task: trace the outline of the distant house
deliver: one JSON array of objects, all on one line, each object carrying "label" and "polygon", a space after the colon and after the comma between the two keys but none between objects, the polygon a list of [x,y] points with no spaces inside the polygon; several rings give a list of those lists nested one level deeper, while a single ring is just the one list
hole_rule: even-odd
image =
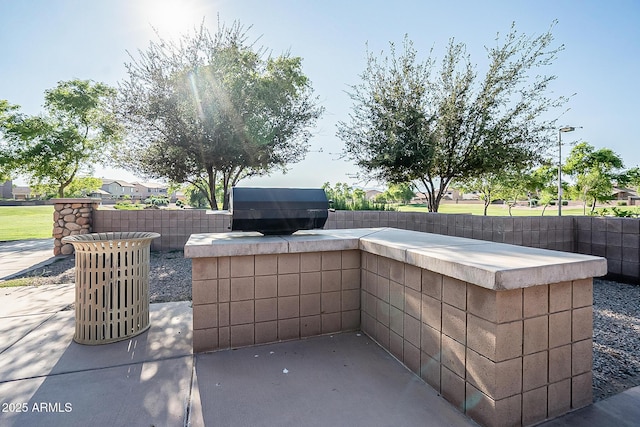
[{"label": "distant house", "polygon": [[99,198],[104,199],[111,198],[111,194],[104,190],[100,189],[98,189],[91,191],[88,195],[88,197],[95,198]]},{"label": "distant house", "polygon": [[639,197],[637,191],[627,188],[620,188],[614,187],[612,196],[614,200],[627,200],[630,198],[636,199]]},{"label": "distant house", "polygon": [[102,190],[108,193],[110,198],[117,199],[127,196],[134,198],[135,194],[135,186],[132,184],[125,181],[119,180],[115,180],[103,179],[103,183],[101,187]]},{"label": "distant house", "polygon": [[153,183],[145,183],[135,182],[133,184],[135,188],[135,198],[143,200],[151,196],[155,196],[168,197],[168,186],[163,184]]},{"label": "distant house", "polygon": [[[456,200],[464,198],[459,190],[454,188],[450,188],[443,194],[442,200]],[[426,203],[428,198],[428,194],[424,192],[415,192],[415,197],[411,200],[415,203]]]},{"label": "distant house", "polygon": [[480,199],[478,191],[473,191],[471,192],[462,194],[462,199],[465,200],[478,200]]},{"label": "distant house", "polygon": [[0,198],[5,199],[11,199],[13,196],[12,192],[12,188],[13,184],[11,180],[9,180],[1,184],[0,187]]},{"label": "distant house", "polygon": [[18,200],[28,200],[32,198],[32,193],[30,187],[26,186],[16,186],[12,188],[12,193],[13,199]]},{"label": "distant house", "polygon": [[[456,201],[461,200],[470,201],[475,200],[479,200],[479,195],[478,191],[474,191],[467,193],[463,193],[459,190],[454,188],[449,188],[441,200],[449,200]],[[428,198],[427,193],[421,192],[416,192],[416,196],[412,199],[412,203],[426,203]]]},{"label": "distant house", "polygon": [[383,193],[382,191],[375,189],[365,190],[365,198],[368,200],[374,200],[378,195]]}]

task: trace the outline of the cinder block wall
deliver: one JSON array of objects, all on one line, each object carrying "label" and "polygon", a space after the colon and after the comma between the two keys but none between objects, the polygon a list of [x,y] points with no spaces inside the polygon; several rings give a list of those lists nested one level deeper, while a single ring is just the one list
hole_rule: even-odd
[{"label": "cinder block wall", "polygon": [[592,280],[588,279],[502,291],[495,291],[383,257],[362,252],[362,298],[362,330],[374,339],[460,410],[484,426],[532,425],[592,403]]},{"label": "cinder block wall", "polygon": [[195,352],[218,350],[300,338],[335,332],[360,329],[360,252],[356,250],[341,251],[316,252],[205,258],[195,258],[192,265],[193,295],[193,344]]},{"label": "cinder block wall", "polygon": [[[640,220],[631,218],[585,217],[488,217],[466,214],[445,214],[413,212],[337,211],[330,213],[325,229],[376,227],[389,227],[534,247],[593,255],[605,257],[608,262],[608,277],[640,284]],[[149,231],[161,233],[161,237],[152,243],[151,250],[181,250],[192,233],[229,232],[230,216],[222,214],[209,214],[203,210],[155,210],[133,211],[99,210],[94,212],[93,232],[124,231]]]},{"label": "cinder block wall", "polygon": [[628,218],[588,217],[574,217],[575,231],[575,243],[574,252],[604,257],[608,260],[608,277],[617,278],[635,283],[640,283],[640,219]]},{"label": "cinder block wall", "polygon": [[390,227],[453,236],[470,238],[517,245],[573,252],[574,248],[574,226],[572,217],[489,217],[466,214],[445,214],[414,212],[344,211],[336,211],[330,215],[325,228],[332,229],[376,227]]},{"label": "cinder block wall", "polygon": [[156,232],[161,234],[160,238],[154,239],[151,245],[151,250],[157,251],[182,250],[191,234],[222,232],[229,232],[230,216],[222,214],[209,214],[204,210],[175,210],[150,209],[135,211],[113,210],[94,210],[93,232],[130,232],[137,231]]}]

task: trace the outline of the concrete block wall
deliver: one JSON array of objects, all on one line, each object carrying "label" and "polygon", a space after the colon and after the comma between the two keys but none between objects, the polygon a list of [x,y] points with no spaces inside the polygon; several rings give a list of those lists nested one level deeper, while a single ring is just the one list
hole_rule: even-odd
[{"label": "concrete block wall", "polygon": [[[389,227],[534,247],[586,254],[606,257],[609,265],[609,277],[640,284],[640,220],[631,218],[587,217],[487,217],[465,214],[441,214],[413,212],[337,211],[330,213],[325,229],[336,229],[378,227]],[[152,243],[151,250],[182,250],[191,233],[229,232],[230,217],[222,213],[211,214],[203,210],[153,210],[135,211],[95,210],[93,221],[93,232],[124,231],[151,231],[159,233],[163,236]]]},{"label": "concrete block wall", "polygon": [[158,233],[162,236],[151,243],[151,250],[156,251],[182,250],[191,234],[224,232],[229,231],[230,221],[229,215],[221,214],[211,214],[204,210],[177,210],[148,209],[135,211],[115,210],[94,210],[93,232],[107,232],[116,231],[125,232],[142,231]]},{"label": "concrete block wall", "polygon": [[631,218],[576,217],[574,217],[576,238],[575,252],[585,254],[600,256],[607,258],[609,276],[613,278],[619,278],[640,284],[640,220]]},{"label": "concrete block wall", "polygon": [[[592,319],[593,277],[606,272],[604,259],[557,252],[549,252],[514,246],[505,251],[504,245],[390,228],[363,229],[311,231],[292,236],[257,236],[239,232],[193,236],[185,247],[185,256],[192,259],[194,352],[233,348],[360,328],[463,412],[483,426],[532,425],[592,403]],[[477,255],[473,263],[466,261]]]},{"label": "concrete block wall", "polygon": [[531,425],[590,404],[592,400],[592,280],[588,279],[503,291],[494,291],[384,257],[362,252],[362,330],[374,339],[455,406],[483,426]]},{"label": "concrete block wall", "polygon": [[342,331],[356,330],[360,328],[360,252],[356,250],[254,255],[229,257],[193,258],[192,265],[193,318],[193,343],[195,352],[218,350],[300,338]]},{"label": "concrete block wall", "polygon": [[378,227],[388,227],[439,234],[533,247],[566,251],[573,251],[574,244],[573,217],[489,217],[466,214],[440,214],[417,212],[341,211],[337,211],[330,214],[325,229],[336,229]]},{"label": "concrete block wall", "polygon": [[[574,251],[574,228],[573,217],[487,217],[463,214],[440,214],[415,212],[343,211],[330,212],[325,229],[336,229],[382,227],[388,227],[469,238],[541,248],[568,251]],[[94,215],[93,224],[94,232],[121,231],[152,231],[163,235],[153,243],[152,250],[181,250],[192,233],[228,232],[230,225],[230,216],[226,213],[208,213],[204,210],[147,210],[137,211],[97,210]]]}]

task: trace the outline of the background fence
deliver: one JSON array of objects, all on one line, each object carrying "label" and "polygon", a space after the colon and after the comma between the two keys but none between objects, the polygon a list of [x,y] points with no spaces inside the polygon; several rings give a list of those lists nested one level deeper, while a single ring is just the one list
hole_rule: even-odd
[{"label": "background fence", "polygon": [[[390,227],[511,244],[601,256],[607,259],[610,278],[640,284],[640,220],[631,218],[597,217],[488,217],[465,214],[445,214],[413,212],[337,211],[330,213],[325,229],[334,229],[376,227]],[[145,231],[161,233],[161,238],[153,241],[151,250],[181,250],[191,234],[229,231],[230,215],[223,213],[208,213],[203,210],[149,210],[137,211],[97,210],[93,213],[93,232],[128,231]]]}]

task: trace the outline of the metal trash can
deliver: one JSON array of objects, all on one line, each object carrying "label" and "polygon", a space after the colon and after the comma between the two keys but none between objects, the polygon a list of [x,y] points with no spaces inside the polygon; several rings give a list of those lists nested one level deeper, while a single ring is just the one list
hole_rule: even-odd
[{"label": "metal trash can", "polygon": [[73,244],[75,250],[76,284],[75,310],[76,326],[74,339],[77,343],[93,345],[114,342],[126,339],[146,331],[149,327],[149,289],[150,243],[161,234],[150,232],[110,232],[108,233],[96,233],[68,236],[63,238],[61,242]]}]

